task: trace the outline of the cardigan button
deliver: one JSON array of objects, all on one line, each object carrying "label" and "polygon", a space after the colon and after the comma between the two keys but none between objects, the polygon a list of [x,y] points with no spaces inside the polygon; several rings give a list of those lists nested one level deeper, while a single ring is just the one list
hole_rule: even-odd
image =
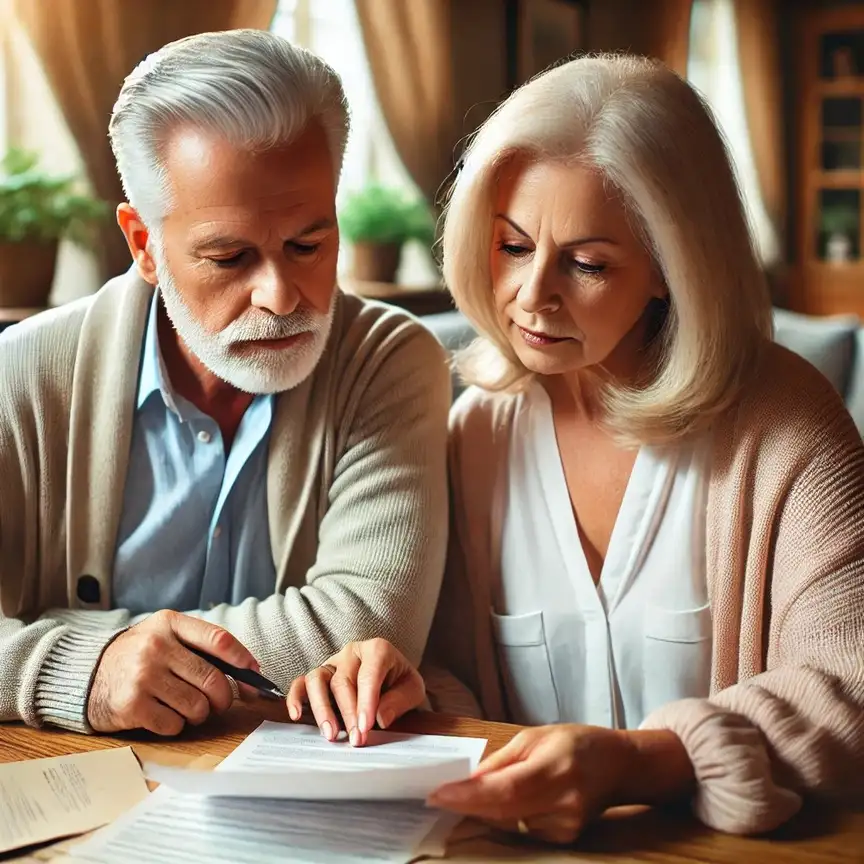
[{"label": "cardigan button", "polygon": [[77,584],[77,596],[80,601],[87,604],[94,604],[99,603],[101,595],[101,588],[99,582],[94,576],[85,574],[79,577]]}]

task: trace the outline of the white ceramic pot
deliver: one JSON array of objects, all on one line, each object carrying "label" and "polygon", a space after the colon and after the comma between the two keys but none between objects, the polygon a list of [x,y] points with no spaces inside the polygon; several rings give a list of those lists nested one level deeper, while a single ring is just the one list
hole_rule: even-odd
[{"label": "white ceramic pot", "polygon": [[844,234],[836,233],[829,236],[826,246],[826,257],[829,262],[834,263],[845,263],[851,260],[852,254],[852,243],[850,238]]}]

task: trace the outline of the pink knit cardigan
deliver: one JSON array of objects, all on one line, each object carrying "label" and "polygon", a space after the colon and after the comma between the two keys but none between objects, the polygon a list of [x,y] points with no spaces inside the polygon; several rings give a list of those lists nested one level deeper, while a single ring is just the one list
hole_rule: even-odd
[{"label": "pink knit cardigan", "polygon": [[[689,753],[698,780],[693,806],[697,817],[714,828],[735,833],[756,833],[777,827],[800,808],[803,794],[846,796],[864,791],[864,445],[839,396],[811,365],[773,343],[766,350],[739,400],[716,425],[707,518],[707,572],[714,633],[710,698],[671,702],[648,717],[642,726],[676,731]],[[451,471],[453,518],[450,561],[427,655],[429,699],[438,710],[470,711],[470,694],[453,681],[453,675],[475,694],[488,719],[507,720],[489,617],[500,539],[495,528],[495,491],[507,462],[507,444],[514,399],[471,390],[457,403],[451,416]]]}]

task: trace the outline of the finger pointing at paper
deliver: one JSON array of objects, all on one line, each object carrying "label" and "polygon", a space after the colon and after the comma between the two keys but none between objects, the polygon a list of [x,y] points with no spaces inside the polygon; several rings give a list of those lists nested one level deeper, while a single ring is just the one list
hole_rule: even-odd
[{"label": "finger pointing at paper", "polygon": [[335,740],[341,728],[345,728],[353,746],[364,746],[367,742],[369,732],[376,723],[382,728],[387,728],[399,717],[420,705],[426,696],[422,677],[404,656],[391,644],[382,638],[350,643],[320,666],[293,682],[286,700],[290,718],[300,720],[304,704],[308,702],[323,736],[329,740]]}]

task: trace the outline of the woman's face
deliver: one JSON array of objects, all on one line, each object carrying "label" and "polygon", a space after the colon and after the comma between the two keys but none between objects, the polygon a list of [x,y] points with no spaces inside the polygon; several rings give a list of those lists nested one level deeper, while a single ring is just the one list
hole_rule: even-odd
[{"label": "woman's face", "polygon": [[531,373],[554,375],[600,366],[616,377],[628,377],[638,371],[645,340],[644,312],[651,299],[665,296],[666,291],[647,251],[632,232],[623,203],[597,171],[580,165],[522,160],[512,162],[503,170],[499,180],[491,259],[493,289],[499,320],[521,362]]}]

